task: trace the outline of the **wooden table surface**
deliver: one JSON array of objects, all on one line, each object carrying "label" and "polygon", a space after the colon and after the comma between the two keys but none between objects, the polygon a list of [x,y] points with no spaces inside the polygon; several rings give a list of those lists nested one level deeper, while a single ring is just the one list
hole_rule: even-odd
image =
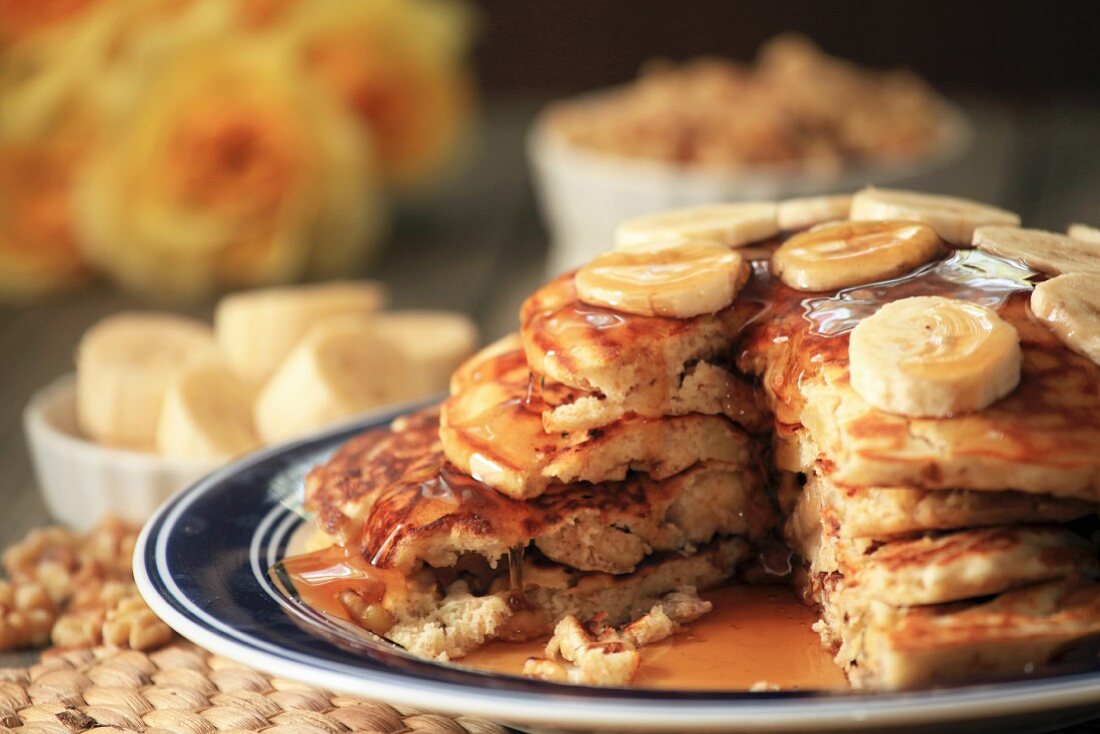
[{"label": "wooden table surface", "polygon": [[[536,100],[511,98],[489,101],[484,112],[482,129],[467,166],[434,195],[399,205],[389,245],[365,273],[391,285],[394,307],[452,308],[471,314],[480,323],[485,341],[515,329],[517,309],[523,297],[545,280],[545,258],[548,246],[529,181],[523,146],[525,130],[540,104]],[[928,188],[996,203],[1021,214],[1025,225],[1062,230],[1072,220],[1100,225],[1100,101],[1064,100],[1023,110],[1003,102],[976,98],[961,103],[975,123],[974,147],[960,161],[928,179]],[[50,520],[38,496],[24,440],[21,413],[33,392],[73,368],[73,349],[83,331],[102,317],[121,309],[148,306],[101,283],[94,284],[32,305],[0,309],[0,548]],[[189,309],[194,316],[210,317],[212,302]],[[0,665],[26,661],[26,655],[0,656]]]}]

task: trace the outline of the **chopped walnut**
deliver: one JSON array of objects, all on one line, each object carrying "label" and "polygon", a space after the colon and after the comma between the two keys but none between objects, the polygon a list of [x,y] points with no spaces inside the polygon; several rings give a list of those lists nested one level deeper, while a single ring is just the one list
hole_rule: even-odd
[{"label": "chopped walnut", "polygon": [[713,610],[713,603],[702,599],[698,595],[696,587],[692,586],[682,586],[661,598],[660,605],[666,614],[678,624],[690,623]]},{"label": "chopped walnut", "polygon": [[122,581],[108,580],[94,582],[77,590],[71,597],[65,612],[107,611],[117,606],[123,599],[136,594],[136,587],[131,581]]},{"label": "chopped walnut", "polygon": [[636,81],[593,99],[565,102],[552,107],[548,121],[553,131],[578,147],[618,156],[732,170],[760,167],[831,172],[856,162],[911,160],[923,157],[943,143],[945,116],[940,98],[919,79],[904,72],[875,73],[824,53],[805,38],[783,35],[768,42],[753,65],[703,58],[676,65],[661,62],[648,64]]},{"label": "chopped walnut", "polygon": [[351,616],[359,626],[377,635],[383,635],[391,629],[395,623],[394,616],[381,605],[369,603],[360,595],[352,591],[348,590],[339,594],[338,601]]},{"label": "chopped walnut", "polygon": [[132,558],[140,527],[116,518],[107,518],[101,522],[84,537],[80,550],[80,560],[84,566],[97,566],[110,578],[132,580]]},{"label": "chopped walnut", "polygon": [[577,672],[558,662],[544,658],[533,657],[526,659],[522,672],[522,676],[558,683],[570,683],[579,684],[583,682],[575,679],[571,674]]},{"label": "chopped walnut", "polygon": [[[641,663],[640,655],[630,642],[623,640],[601,639],[583,626],[575,616],[568,615],[559,622],[546,648],[546,659],[532,658],[526,661],[523,671],[524,675],[548,680],[578,684],[603,686],[628,685],[633,679]],[[613,630],[607,628],[600,633],[600,637],[606,637],[608,632],[614,634]],[[567,667],[554,658],[559,658],[573,665]]]},{"label": "chopped walnut", "polygon": [[50,633],[50,641],[55,647],[72,648],[85,648],[97,646],[102,643],[102,629],[106,614],[106,610],[85,610],[87,611],[71,612],[61,615],[54,624]]},{"label": "chopped walnut", "polygon": [[698,597],[695,587],[680,588],[668,594],[645,615],[623,628],[621,635],[639,648],[664,640],[677,632],[683,624],[694,621],[713,609],[713,604]]},{"label": "chopped walnut", "polygon": [[132,582],[131,562],[139,528],[117,519],[106,519],[84,536],[56,526],[33,530],[21,541],[3,553],[3,565],[9,577],[16,582],[34,581],[44,586],[55,604],[62,605],[78,590],[105,580]]},{"label": "chopped walnut", "polygon": [[34,582],[15,583],[0,580],[0,650],[39,646],[45,643],[49,638],[51,628],[57,616],[57,609],[44,586]]},{"label": "chopped walnut", "polygon": [[159,619],[136,593],[121,600],[112,611],[107,612],[102,628],[102,638],[105,643],[137,650],[146,650],[158,647],[170,641],[174,635],[173,631]]},{"label": "chopped walnut", "polygon": [[84,535],[55,527],[34,530],[3,554],[3,566],[13,581],[0,589],[0,648],[42,645],[48,640],[58,647],[89,647],[104,643],[144,650],[168,642],[175,635],[145,605],[137,594],[131,571],[132,556],[139,528],[121,520],[107,519]]},{"label": "chopped walnut", "polygon": [[57,647],[92,647],[103,643],[138,650],[147,650],[168,643],[175,634],[148,608],[135,591],[119,584],[109,584],[107,594],[102,598],[107,599],[121,590],[122,594],[107,606],[90,605],[83,608],[72,609],[58,619],[51,632],[51,641]]},{"label": "chopped walnut", "polygon": [[524,663],[523,675],[550,681],[599,686],[628,685],[634,678],[642,662],[638,649],[665,639],[677,632],[683,623],[693,621],[713,609],[712,604],[699,598],[694,587],[683,587],[667,595],[645,615],[626,626],[620,631],[606,624],[605,615],[601,614],[583,624],[572,615],[563,618],[557,625],[545,651],[546,658],[530,658]]},{"label": "chopped walnut", "polygon": [[9,577],[16,582],[37,582],[44,585],[54,603],[63,603],[72,591],[71,577],[79,565],[78,560],[79,536],[71,531],[56,527],[31,530],[23,540],[7,549],[3,554],[3,565]]},{"label": "chopped walnut", "polygon": [[678,624],[666,614],[660,604],[654,606],[650,612],[623,628],[622,633],[623,638],[630,641],[635,647],[641,647],[659,642],[671,636],[678,629]]},{"label": "chopped walnut", "polygon": [[108,614],[126,599],[136,596],[136,588],[132,582],[112,581],[97,581],[79,589],[72,596],[64,612],[57,621],[51,634],[51,640],[54,645],[64,647],[89,647],[101,644],[104,640],[103,630]]}]

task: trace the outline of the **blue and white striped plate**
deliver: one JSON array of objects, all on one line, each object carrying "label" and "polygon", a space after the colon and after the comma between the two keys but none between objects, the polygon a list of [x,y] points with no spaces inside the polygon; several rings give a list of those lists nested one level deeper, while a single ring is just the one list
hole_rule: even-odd
[{"label": "blue and white striped plate", "polygon": [[134,573],[141,593],[155,612],[181,635],[215,653],[272,674],[296,679],[333,691],[454,714],[469,714],[532,728],[652,731],[792,732],[846,730],[878,731],[949,723],[953,730],[1033,731],[1100,715],[1100,671],[1077,671],[1051,677],[901,694],[787,692],[729,693],[571,687],[505,675],[487,674],[411,658],[392,645],[367,641],[312,613],[270,581],[267,570],[284,555],[289,538],[306,520],[298,512],[304,474],[346,440],[362,430],[387,424],[397,414],[391,411],[310,439],[272,448],[221,469],[168,502],[144,528],[135,554]]}]

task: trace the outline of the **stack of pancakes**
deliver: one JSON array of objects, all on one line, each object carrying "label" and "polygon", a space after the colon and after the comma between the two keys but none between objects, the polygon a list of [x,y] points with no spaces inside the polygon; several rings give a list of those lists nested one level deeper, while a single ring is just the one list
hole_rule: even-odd
[{"label": "stack of pancakes", "polygon": [[[775,457],[783,476],[780,492],[787,542],[806,561],[799,584],[808,599],[821,605],[820,634],[855,686],[905,688],[1033,671],[1087,649],[1088,638],[1100,632],[1100,591],[1096,547],[1088,541],[1100,492],[1100,366],[1066,348],[1050,330],[1029,317],[1027,303],[1035,273],[977,251],[959,251],[930,268],[879,287],[808,298],[771,279],[764,287],[774,308],[772,317],[753,326],[743,340],[738,364],[759,376],[777,419]],[[1012,392],[983,410],[946,417],[908,417],[873,408],[852,387],[848,350],[850,329],[864,314],[896,298],[927,292],[946,293],[985,302],[1018,331],[1023,355],[1021,382]]]},{"label": "stack of pancakes", "polygon": [[[342,614],[420,656],[458,657],[490,640],[538,638],[568,614],[618,625],[636,619],[671,591],[725,582],[780,534],[802,561],[793,578],[808,603],[821,606],[820,636],[857,687],[904,688],[1032,672],[1088,652],[1100,632],[1096,507],[1100,502],[1100,370],[1099,303],[1073,279],[1055,284],[1051,274],[1087,272],[1100,293],[1100,245],[1013,227],[1015,215],[971,202],[872,189],[856,196],[715,207],[643,218],[620,227],[620,247],[638,247],[617,274],[626,282],[643,272],[643,297],[665,296],[652,283],[678,276],[681,256],[756,252],[752,266],[732,257],[727,281],[697,266],[677,308],[713,307],[663,316],[618,310],[572,272],[550,282],[523,303],[520,332],[486,348],[455,372],[444,404],[355,439],[307,478],[307,503],[348,563],[330,589]],[[944,303],[951,318],[939,326],[898,325],[915,359],[853,359],[851,332],[894,334],[864,329],[897,306],[930,300]],[[1012,338],[1002,353],[956,351],[957,364],[997,385],[958,381],[949,369],[922,371],[921,360],[982,340],[986,321]],[[1012,257],[964,248],[984,222],[1001,248],[1025,241]],[[872,387],[903,384],[897,408],[875,407]],[[1056,309],[1034,308],[1046,285],[1066,297]],[[937,413],[925,412],[931,392],[960,401]],[[621,253],[599,265],[613,274]],[[682,243],[704,231],[713,241]]]},{"label": "stack of pancakes", "polygon": [[456,658],[492,639],[528,639],[549,633],[565,614],[589,619],[601,612],[609,624],[626,624],[651,608],[661,597],[683,587],[707,588],[730,578],[750,555],[753,542],[769,536],[776,522],[764,458],[769,417],[757,400],[753,386],[730,370],[731,342],[751,310],[738,305],[693,318],[644,317],[579,302],[571,276],[562,276],[534,294],[522,307],[520,332],[483,349],[453,375],[450,397],[438,408],[399,420],[389,430],[367,433],[343,447],[329,463],[313,471],[307,481],[307,505],[338,544],[370,562],[368,575],[378,579],[377,590],[364,594],[344,589],[340,603],[353,619],[420,656]]}]

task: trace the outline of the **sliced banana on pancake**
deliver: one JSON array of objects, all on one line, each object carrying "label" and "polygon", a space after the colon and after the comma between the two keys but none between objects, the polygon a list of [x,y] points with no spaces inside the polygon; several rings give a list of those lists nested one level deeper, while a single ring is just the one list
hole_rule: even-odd
[{"label": "sliced banana on pancake", "polygon": [[782,201],[777,205],[777,223],[780,230],[786,232],[798,231],[827,222],[848,219],[851,208],[852,195],[827,195],[795,198]]},{"label": "sliced banana on pancake", "polygon": [[258,446],[260,441],[252,425],[252,392],[245,382],[226,365],[211,362],[187,366],[176,373],[166,394],[157,429],[156,442],[158,452],[164,456],[203,459],[228,458],[242,454]]},{"label": "sliced banana on pancake", "polygon": [[616,249],[625,250],[673,247],[686,241],[697,240],[712,241],[727,247],[738,247],[773,237],[779,232],[776,203],[771,202],[740,202],[683,208],[630,219],[620,223],[616,230]]},{"label": "sliced banana on pancake", "polygon": [[90,438],[108,445],[145,449],[153,448],[161,409],[173,375],[180,367],[192,362],[218,359],[219,353],[210,328],[199,321],[167,314],[145,313],[121,313],[102,320],[85,334],[77,348],[77,416],[80,429]]},{"label": "sliced banana on pancake", "polygon": [[688,318],[721,310],[731,304],[748,277],[748,270],[740,254],[719,244],[687,243],[659,250],[634,252],[618,251],[604,253],[580,269],[574,276],[578,297],[586,303],[636,315]]},{"label": "sliced banana on pancake", "polygon": [[1100,243],[1042,230],[995,226],[979,227],[973,234],[973,244],[979,249],[1006,258],[1020,261],[1032,269],[1052,275],[1068,273],[1100,273]]},{"label": "sliced banana on pancake", "polygon": [[924,296],[904,299],[887,304],[859,324],[851,333],[849,354],[851,386],[868,403],[887,412],[917,417],[942,417],[983,409],[1014,390],[1020,379],[1022,357],[1017,330],[991,309],[969,302],[935,296]]},{"label": "sliced banana on pancake", "polygon": [[1061,275],[1038,284],[1032,294],[1030,304],[1034,315],[1042,321],[1071,349],[1100,364],[1100,274],[1088,273],[1073,273]]},{"label": "sliced banana on pancake", "polygon": [[1067,235],[1071,238],[1087,242],[1096,243],[1100,244],[1100,228],[1080,223],[1073,223],[1067,229]]},{"label": "sliced banana on pancake", "polygon": [[1019,226],[1020,218],[1016,214],[996,207],[961,198],[898,190],[869,187],[856,193],[853,197],[850,218],[854,220],[899,220],[918,221],[931,225],[942,238],[952,245],[960,247],[970,246],[975,228],[985,225]]},{"label": "sliced banana on pancake", "polygon": [[783,283],[792,288],[803,291],[823,291],[874,282],[902,275],[934,259],[944,248],[943,241],[929,225],[915,222],[880,221],[852,222],[845,221],[821,225],[792,237],[779,247],[772,257],[773,270]]}]

